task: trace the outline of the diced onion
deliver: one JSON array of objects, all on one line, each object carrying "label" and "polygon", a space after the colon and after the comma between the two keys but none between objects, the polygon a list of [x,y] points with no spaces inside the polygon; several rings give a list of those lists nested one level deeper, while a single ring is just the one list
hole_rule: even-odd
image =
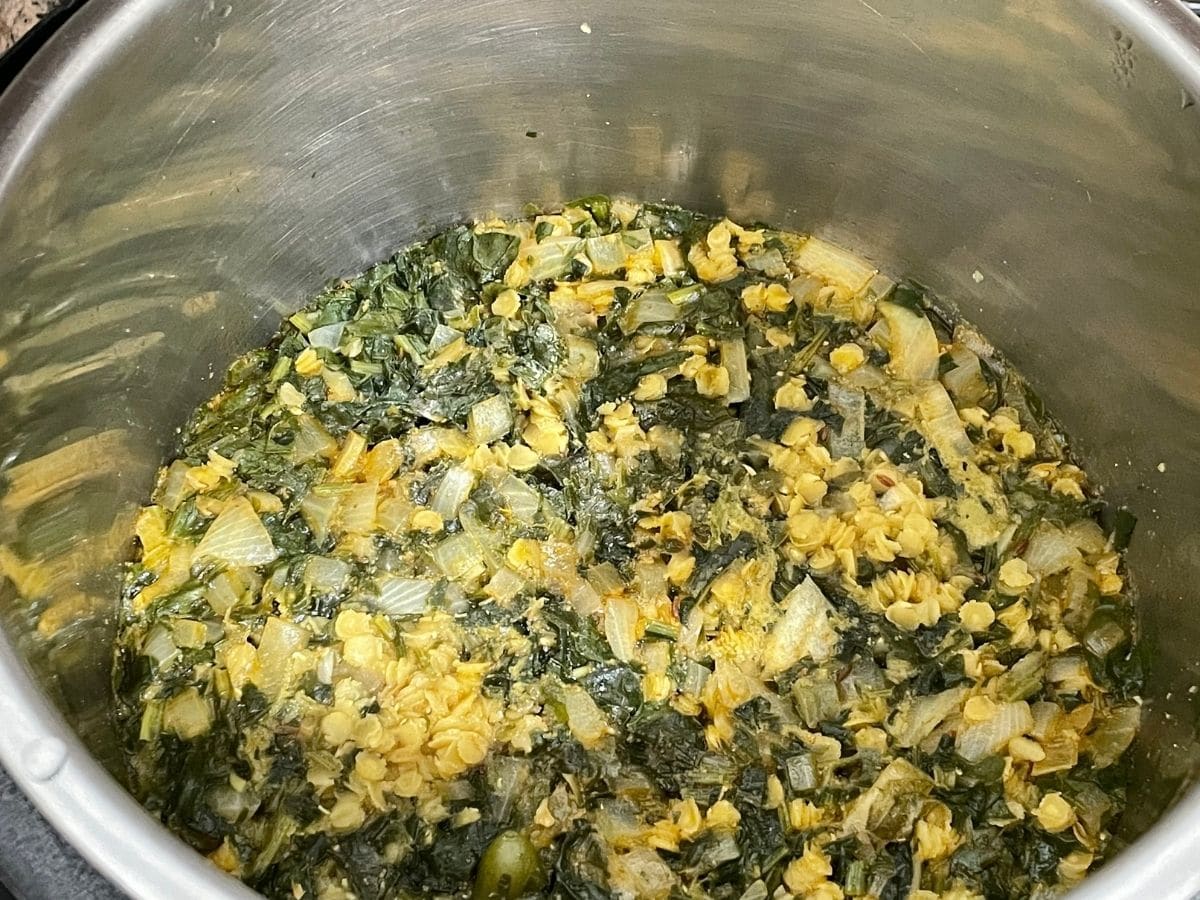
[{"label": "diced onion", "polygon": [[463,333],[442,323],[437,323],[429,342],[428,348],[431,353],[435,354],[440,351],[453,344],[458,340],[463,337]]},{"label": "diced onion", "polygon": [[503,604],[509,602],[518,596],[526,587],[526,582],[518,573],[506,566],[499,567],[483,589],[485,594],[497,602]]},{"label": "diced onion", "polygon": [[784,600],[785,611],[767,636],[762,658],[764,676],[769,678],[782,673],[806,657],[818,662],[828,659],[836,648],[838,636],[831,623],[833,610],[825,596],[809,575],[793,589]]},{"label": "diced onion", "polygon": [[988,756],[994,755],[1007,745],[1009,741],[1026,733],[1033,727],[1033,717],[1028,703],[1024,701],[998,704],[995,714],[988,721],[969,726],[959,732],[956,743],[957,753],[969,762],[977,762]]},{"label": "diced onion", "polygon": [[959,469],[961,462],[970,458],[974,449],[955,407],[945,388],[939,383],[933,382],[921,389],[918,396],[918,413],[922,427],[922,432],[952,473]]},{"label": "diced onion", "polygon": [[936,334],[927,317],[895,303],[881,301],[877,308],[888,327],[886,348],[891,356],[887,368],[896,378],[907,381],[922,381],[937,378],[939,358],[939,347]]},{"label": "diced onion", "polygon": [[341,492],[321,489],[331,486],[319,486],[307,494],[301,502],[300,509],[301,515],[309,528],[318,544],[323,543],[329,535],[333,520],[341,502]]},{"label": "diced onion", "polygon": [[566,335],[565,341],[567,352],[566,362],[562,367],[562,371],[565,376],[585,380],[590,379],[596,376],[600,370],[599,355],[596,345],[593,341],[576,335]]},{"label": "diced onion", "polygon": [[310,346],[321,349],[338,350],[347,323],[343,321],[316,328],[307,333],[307,338]]},{"label": "diced onion", "polygon": [[210,704],[199,693],[195,687],[188,687],[171,697],[164,705],[162,716],[162,728],[172,731],[182,740],[190,740],[200,736],[208,731],[212,720],[212,710]]},{"label": "diced onion", "polygon": [[957,406],[962,407],[977,406],[988,394],[988,384],[983,374],[979,358],[968,349],[957,344],[950,352],[949,356],[955,365],[941,376],[942,382],[954,399]]},{"label": "diced onion", "polygon": [[378,485],[372,482],[354,484],[344,495],[338,513],[338,520],[341,530],[350,534],[368,535],[375,529],[378,497]]},{"label": "diced onion", "polygon": [[209,634],[209,629],[206,623],[193,619],[177,619],[173,622],[172,629],[175,642],[180,648],[193,649],[201,648],[208,642]]},{"label": "diced onion", "polygon": [[504,560],[506,539],[503,534],[485,526],[478,518],[478,511],[473,501],[467,501],[460,510],[459,517],[463,533],[469,535],[476,541],[486,567],[490,569],[498,569],[504,565]]},{"label": "diced onion", "polygon": [[618,231],[611,234],[590,238],[585,241],[586,252],[591,262],[594,274],[605,275],[611,274],[625,267],[626,261],[627,249],[623,233]]},{"label": "diced onion", "polygon": [[729,373],[729,388],[725,398],[727,403],[740,403],[750,398],[751,378],[748,367],[745,344],[741,338],[720,341],[720,363]]},{"label": "diced onion", "polygon": [[244,497],[237,497],[228,501],[225,507],[209,527],[196,550],[195,559],[210,559],[230,566],[253,566],[264,565],[274,560],[278,555],[271,538],[249,501]]},{"label": "diced onion", "polygon": [[1099,769],[1113,765],[1121,757],[1132,742],[1137,732],[1141,715],[1140,707],[1135,704],[1114,708],[1094,729],[1087,739],[1086,747],[1092,758],[1093,767]]},{"label": "diced onion", "polygon": [[890,823],[892,829],[903,827],[904,817],[896,815],[898,804],[919,804],[919,798],[929,795],[933,787],[932,779],[906,759],[896,758],[879,774],[874,783],[851,804],[842,824],[842,834],[864,834],[869,833],[887,840],[892,840],[899,836],[883,826]]},{"label": "diced onion", "polygon": [[528,254],[530,265],[528,280],[534,282],[561,277],[570,269],[572,259],[581,251],[584,241],[571,235],[547,237],[530,249]]},{"label": "diced onion", "polygon": [[505,437],[511,429],[513,424],[512,410],[508,400],[504,396],[497,394],[474,405],[468,415],[467,426],[470,437],[478,444],[487,444]]},{"label": "diced onion", "polygon": [[601,599],[598,593],[586,580],[580,579],[568,588],[566,592],[566,600],[581,617],[588,617],[601,607]]},{"label": "diced onion", "polygon": [[678,321],[682,313],[668,295],[660,291],[652,290],[642,294],[632,300],[619,318],[619,326],[625,334],[633,333],[644,324],[672,322]]},{"label": "diced onion", "polygon": [[447,470],[437,488],[430,504],[431,509],[447,521],[456,518],[462,505],[468,497],[475,483],[475,474],[470,470],[462,466],[453,466]]},{"label": "diced onion", "polygon": [[156,666],[161,666],[173,660],[178,653],[178,649],[175,643],[170,629],[158,622],[148,633],[142,644],[142,654],[152,659]]},{"label": "diced onion", "polygon": [[573,736],[586,748],[594,748],[611,732],[605,715],[592,698],[581,686],[571,684],[566,686],[564,693],[564,705],[566,710],[569,728]]},{"label": "diced onion", "polygon": [[485,571],[485,567],[479,542],[469,534],[461,533],[449,537],[440,542],[433,550],[433,558],[446,577],[454,581],[471,581],[483,575]]},{"label": "diced onion", "polygon": [[744,261],[748,269],[760,272],[772,278],[781,278],[787,276],[789,272],[781,251],[777,247],[748,253],[744,256]]},{"label": "diced onion", "polygon": [[165,473],[159,493],[161,505],[167,510],[173,512],[192,491],[187,482],[187,475],[191,467],[181,460],[175,460],[170,464]]},{"label": "diced onion", "polygon": [[346,585],[352,571],[351,565],[346,561],[332,557],[315,556],[308,558],[304,568],[304,580],[307,585],[319,593],[336,593],[341,591]]},{"label": "diced onion", "polygon": [[541,495],[532,487],[521,479],[513,475],[508,475],[496,485],[496,490],[504,500],[508,511],[516,521],[526,524],[532,523],[536,517],[541,504]]},{"label": "diced onion", "polygon": [[901,708],[888,725],[888,729],[895,739],[898,746],[904,748],[914,747],[930,734],[944,720],[953,713],[958,711],[966,695],[966,688],[958,687],[935,694],[916,697],[912,700],[911,705]]},{"label": "diced onion", "polygon": [[316,676],[319,682],[323,684],[332,684],[334,677],[338,655],[337,651],[331,647],[325,650],[321,655],[315,670]]},{"label": "diced onion", "polygon": [[842,248],[815,237],[809,237],[793,256],[793,263],[803,271],[814,274],[840,288],[847,294],[853,296],[863,290],[877,271],[868,261]]},{"label": "diced onion", "polygon": [[1052,575],[1080,564],[1082,557],[1070,535],[1060,529],[1043,523],[1034,531],[1022,556],[1031,574],[1037,577]]},{"label": "diced onion", "polygon": [[436,585],[432,580],[400,577],[383,577],[378,580],[379,596],[370,604],[378,611],[390,616],[403,616],[414,615],[424,612],[427,608],[429,599]]},{"label": "diced onion", "polygon": [[235,790],[229,783],[218,783],[208,795],[208,803],[210,807],[216,814],[229,823],[236,824],[244,821],[258,809],[259,801],[253,792],[246,790],[241,791]]},{"label": "diced onion", "polygon": [[307,645],[311,633],[300,626],[278,617],[269,617],[264,626],[257,653],[260,672],[255,679],[257,686],[270,698],[276,699],[287,686],[292,673],[291,659],[293,654]]},{"label": "diced onion", "polygon": [[587,573],[587,580],[601,597],[622,592],[624,582],[617,568],[612,563],[606,562],[591,567]]},{"label": "diced onion", "polygon": [[1107,541],[1103,531],[1098,523],[1090,519],[1082,519],[1072,523],[1066,529],[1068,539],[1081,551],[1088,554],[1099,553],[1105,550],[1107,546]]},{"label": "diced onion", "polygon": [[471,602],[460,584],[451,583],[445,586],[442,596],[442,604],[448,613],[455,615],[463,613],[471,606]]},{"label": "diced onion", "polygon": [[711,673],[709,669],[694,660],[687,660],[683,669],[683,676],[679,682],[679,692],[696,697],[699,697]]},{"label": "diced onion", "polygon": [[620,232],[626,247],[629,252],[637,252],[649,248],[653,242],[651,231],[647,228],[641,229],[633,229]]},{"label": "diced onion", "polygon": [[636,628],[638,617],[638,610],[635,602],[620,596],[613,596],[608,599],[605,610],[604,624],[605,636],[615,656],[621,661],[628,662],[633,658],[636,644]]},{"label": "diced onion", "polygon": [[289,450],[292,462],[298,465],[318,457],[329,458],[335,455],[338,449],[337,441],[312,415],[304,414],[298,417],[295,436]]},{"label": "diced onion", "polygon": [[860,390],[844,386],[834,381],[829,381],[829,401],[831,406],[843,419],[842,427],[832,434],[830,441],[830,453],[835,459],[846,457],[857,459],[865,447],[865,417],[866,401],[864,393]]}]

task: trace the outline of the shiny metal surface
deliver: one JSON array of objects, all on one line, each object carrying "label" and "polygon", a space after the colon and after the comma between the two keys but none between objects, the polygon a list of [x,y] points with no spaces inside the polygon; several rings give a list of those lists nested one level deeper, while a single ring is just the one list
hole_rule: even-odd
[{"label": "shiny metal surface", "polygon": [[0,563],[8,577],[0,603],[0,758],[48,817],[96,865],[133,896],[233,896],[245,892],[152,823],[106,772],[120,763],[107,718],[108,645],[130,518],[188,409],[213,391],[212,377],[329,277],[351,273],[434,227],[455,219],[598,191],[657,198],[815,231],[863,252],[893,273],[913,275],[962,307],[1041,389],[1115,499],[1142,517],[1132,559],[1143,594],[1143,626],[1154,653],[1125,838],[1132,842],[1077,895],[1189,897],[1200,889],[1200,794],[1186,792],[1199,766],[1200,618],[1192,613],[1200,570],[1200,300],[1193,251],[1200,187],[1200,28],[1175,0],[748,0],[735,4],[467,0],[458,4],[364,0],[339,5],[299,0],[91,0],[0,101],[0,460]]}]

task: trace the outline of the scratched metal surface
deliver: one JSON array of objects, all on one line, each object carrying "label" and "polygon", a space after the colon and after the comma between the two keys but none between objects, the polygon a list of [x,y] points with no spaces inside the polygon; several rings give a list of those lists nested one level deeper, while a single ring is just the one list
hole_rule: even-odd
[{"label": "scratched metal surface", "polygon": [[[1200,65],[1182,7],[1160,0],[958,0],[756,0],[733,4],[528,0],[302,2],[298,0],[91,0],[0,105],[0,286],[0,470],[0,542],[47,577],[35,587],[12,567],[0,608],[8,644],[0,647],[0,757],[53,822],[118,884],[140,896],[214,896],[235,890],[148,823],[62,724],[63,720],[111,770],[119,764],[107,718],[106,654],[130,513],[146,492],[186,410],[213,391],[213,376],[330,276],[349,274],[431,228],[465,216],[601,190],[657,198],[818,231],[953,298],[1032,378],[1122,500],[1143,517],[1133,559],[1146,597],[1144,627],[1156,650],[1127,838],[1149,829],[1197,770],[1193,685],[1200,669],[1200,617],[1189,614],[1193,587],[1200,579],[1199,485],[1192,476],[1200,460],[1200,333],[1192,244],[1200,182],[1200,124],[1193,101]],[[1186,896],[1200,881],[1192,860],[1200,800],[1189,796],[1150,839],[1125,850],[1082,894]]]}]

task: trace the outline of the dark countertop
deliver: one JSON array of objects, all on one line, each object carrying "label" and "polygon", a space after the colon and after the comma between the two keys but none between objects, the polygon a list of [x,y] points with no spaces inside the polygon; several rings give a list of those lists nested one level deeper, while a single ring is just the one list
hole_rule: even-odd
[{"label": "dark countertop", "polygon": [[48,823],[32,806],[5,771],[0,768],[0,900],[61,900],[67,896],[77,900],[119,900],[123,895],[90,867],[77,853],[64,842]]}]

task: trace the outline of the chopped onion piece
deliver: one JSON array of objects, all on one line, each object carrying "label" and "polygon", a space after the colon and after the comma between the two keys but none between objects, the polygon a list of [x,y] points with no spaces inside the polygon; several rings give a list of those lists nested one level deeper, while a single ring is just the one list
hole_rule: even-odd
[{"label": "chopped onion piece", "polygon": [[584,244],[583,240],[572,235],[549,236],[528,251],[530,264],[528,280],[534,282],[560,277],[570,269],[572,260],[580,251]]},{"label": "chopped onion piece", "polygon": [[431,353],[435,354],[449,346],[459,339],[463,337],[463,333],[442,323],[438,323],[435,328],[429,342],[428,348]]},{"label": "chopped onion piece", "polygon": [[434,560],[446,576],[453,581],[473,581],[484,574],[485,568],[480,543],[469,534],[459,533],[443,540],[433,550]]},{"label": "chopped onion piece", "polygon": [[304,627],[271,615],[264,626],[257,653],[260,673],[255,679],[257,686],[271,699],[277,699],[288,685],[292,674],[292,655],[306,646],[311,635]]},{"label": "chopped onion piece", "polygon": [[[892,833],[891,829],[902,830],[911,826],[912,820],[920,811],[921,799],[931,792],[934,784],[931,778],[903,757],[891,761],[876,779],[874,783],[851,804],[842,824],[842,834],[870,834],[875,838],[892,840],[899,836]],[[885,831],[885,824],[892,827]]]},{"label": "chopped onion piece", "polygon": [[335,594],[344,588],[349,580],[352,569],[346,560],[332,557],[309,557],[304,567],[304,580],[307,585],[320,594]]},{"label": "chopped onion piece", "polygon": [[300,512],[318,544],[324,543],[330,532],[332,523],[342,499],[342,492],[328,489],[331,485],[318,485],[305,496],[300,505]]},{"label": "chopped onion piece", "polygon": [[484,587],[484,593],[497,602],[503,604],[509,602],[518,596],[526,587],[526,582],[518,573],[506,566],[500,566]]},{"label": "chopped onion piece", "polygon": [[586,580],[580,579],[568,588],[565,596],[567,601],[578,614],[583,617],[589,617],[601,607],[601,599],[599,594]]},{"label": "chopped onion piece", "polygon": [[537,516],[541,503],[541,496],[538,491],[521,479],[513,475],[507,475],[496,486],[496,491],[504,500],[509,513],[519,522],[526,524],[532,523]]},{"label": "chopped onion piece", "polygon": [[1098,523],[1090,519],[1082,519],[1072,523],[1066,529],[1067,536],[1076,547],[1085,554],[1102,553],[1107,548],[1107,538]]},{"label": "chopped onion piece", "polygon": [[749,399],[751,388],[751,376],[748,368],[745,344],[741,338],[720,341],[720,363],[729,373],[729,388],[725,397],[726,403],[739,403]]},{"label": "chopped onion piece", "polygon": [[1022,556],[1031,574],[1037,577],[1045,577],[1079,565],[1082,561],[1082,557],[1071,536],[1059,528],[1042,523],[1033,533]]},{"label": "chopped onion piece", "polygon": [[176,619],[171,626],[176,645],[184,649],[197,649],[203,647],[208,642],[209,630],[207,624],[194,619]]},{"label": "chopped onion piece", "polygon": [[172,635],[171,630],[161,623],[157,623],[148,633],[142,644],[142,654],[152,659],[156,666],[160,667],[174,659],[179,652]]},{"label": "chopped onion piece", "polygon": [[425,579],[386,576],[378,579],[379,595],[371,604],[375,609],[387,615],[396,617],[414,615],[424,612],[427,608],[429,599],[435,588],[435,582]]},{"label": "chopped onion piece", "polygon": [[620,232],[623,238],[625,246],[629,252],[637,252],[649,248],[653,243],[652,232],[647,228],[633,229]]},{"label": "chopped onion piece", "polygon": [[587,254],[592,264],[594,273],[601,275],[611,274],[625,267],[626,262],[627,248],[623,233],[619,231],[606,235],[590,238],[585,241]]},{"label": "chopped onion piece", "polygon": [[919,391],[917,410],[923,434],[938,453],[952,474],[961,468],[961,463],[971,458],[974,448],[954,405],[945,388],[940,383],[932,382]]},{"label": "chopped onion piece", "polygon": [[977,406],[988,394],[989,387],[982,370],[979,358],[968,349],[957,344],[949,353],[950,359],[955,363],[954,367],[942,375],[941,380],[959,408]]},{"label": "chopped onion piece", "polygon": [[916,746],[930,734],[948,717],[959,710],[966,696],[967,688],[957,687],[936,694],[914,697],[910,704],[902,707],[892,718],[887,727],[899,747],[908,748]]},{"label": "chopped onion piece", "polygon": [[332,458],[338,451],[337,441],[333,437],[312,415],[302,414],[297,418],[297,428],[294,439],[289,449],[290,456],[293,463],[298,465],[319,457]]},{"label": "chopped onion piece", "polygon": [[927,317],[898,304],[884,301],[878,304],[878,311],[888,326],[886,346],[890,356],[887,368],[896,378],[907,381],[922,381],[937,378],[939,358],[939,347],[936,334]]},{"label": "chopped onion piece", "polygon": [[1132,742],[1137,732],[1140,721],[1141,710],[1137,703],[1114,708],[1103,718],[1086,739],[1086,750],[1091,755],[1093,768],[1100,769],[1113,765],[1121,757]]},{"label": "chopped onion piece", "polygon": [[838,637],[831,620],[834,611],[825,596],[809,575],[792,590],[783,601],[785,609],[783,616],[777,621],[767,637],[762,657],[764,677],[774,677],[790,668],[802,659],[807,658],[820,662],[830,658],[836,648]]},{"label": "chopped onion piece", "polygon": [[187,687],[167,700],[163,708],[162,717],[162,728],[173,732],[182,740],[190,740],[199,737],[209,730],[212,720],[212,710],[210,704],[199,693],[195,687]]},{"label": "chopped onion piece", "polygon": [[1024,701],[998,704],[995,715],[987,721],[966,727],[959,732],[956,743],[957,753],[969,762],[977,762],[1000,751],[1014,738],[1026,733],[1033,728],[1033,717],[1028,703]]},{"label": "chopped onion piece", "polygon": [[761,272],[769,277],[776,278],[786,277],[789,272],[781,251],[777,248],[761,249],[745,254],[744,261],[747,268],[751,270]]},{"label": "chopped onion piece", "polygon": [[794,265],[805,272],[811,273],[834,285],[850,296],[860,293],[876,273],[877,269],[863,258],[835,245],[815,237],[809,237],[792,257]]},{"label": "chopped onion piece", "polygon": [[694,660],[687,660],[683,670],[683,676],[678,687],[681,693],[699,697],[711,673],[709,669]]},{"label": "chopped onion piece", "polygon": [[857,460],[865,447],[865,419],[866,399],[863,391],[841,385],[835,381],[829,381],[829,400],[831,407],[844,419],[841,428],[832,435],[830,442],[830,453],[836,459],[846,457]]},{"label": "chopped onion piece", "polygon": [[307,337],[310,347],[332,350],[336,351],[340,345],[347,323],[343,321],[316,328],[307,333]]},{"label": "chopped onion piece", "polygon": [[378,492],[378,484],[372,483],[356,483],[344,493],[338,513],[338,524],[344,533],[365,535],[375,531],[376,523]]},{"label": "chopped onion piece", "polygon": [[462,505],[468,497],[475,484],[475,474],[463,466],[453,466],[447,470],[437,488],[429,507],[446,521],[456,518]]},{"label": "chopped onion piece", "polygon": [[437,457],[442,450],[441,443],[439,439],[439,430],[431,427],[413,429],[407,436],[406,444],[414,459],[413,466],[419,468]]},{"label": "chopped onion piece", "polygon": [[573,736],[586,748],[594,748],[611,732],[607,718],[586,690],[577,685],[571,684],[564,688],[564,705],[566,710],[569,728]]},{"label": "chopped onion piece", "polygon": [[622,331],[627,334],[633,333],[644,324],[653,323],[675,322],[679,320],[681,312],[668,295],[660,291],[652,290],[644,293],[634,298],[620,316],[618,321]]},{"label": "chopped onion piece", "polygon": [[338,654],[336,650],[332,647],[326,649],[322,654],[317,664],[315,671],[318,681],[323,684],[332,684],[334,677]]},{"label": "chopped onion piece", "polygon": [[599,355],[596,345],[592,340],[575,335],[566,335],[565,340],[567,354],[566,361],[561,370],[564,376],[585,380],[595,377],[600,371]]},{"label": "chopped onion piece", "polygon": [[478,518],[478,511],[473,501],[467,501],[460,510],[459,517],[463,532],[476,540],[486,568],[499,569],[505,565],[506,538],[503,534],[487,527]]},{"label": "chopped onion piece", "polygon": [[196,550],[195,559],[208,559],[231,566],[253,566],[264,565],[274,560],[278,555],[271,538],[249,501],[244,497],[237,497],[228,501],[225,507],[209,527]]},{"label": "chopped onion piece", "polygon": [[188,464],[181,460],[174,460],[164,474],[159,492],[160,504],[167,510],[173,512],[192,491],[187,482],[187,475],[191,468]]},{"label": "chopped onion piece", "polygon": [[636,644],[636,629],[638,618],[638,609],[634,602],[622,596],[612,596],[607,600],[604,619],[605,636],[616,657],[623,662],[629,662],[633,657]]},{"label": "chopped onion piece", "polygon": [[506,436],[511,430],[513,423],[512,409],[509,402],[504,396],[497,394],[474,405],[468,415],[467,426],[470,437],[478,444],[489,444]]},{"label": "chopped onion piece", "polygon": [[587,573],[587,579],[600,596],[620,593],[623,589],[624,583],[622,577],[616,567],[611,562],[604,562],[591,567]]}]

